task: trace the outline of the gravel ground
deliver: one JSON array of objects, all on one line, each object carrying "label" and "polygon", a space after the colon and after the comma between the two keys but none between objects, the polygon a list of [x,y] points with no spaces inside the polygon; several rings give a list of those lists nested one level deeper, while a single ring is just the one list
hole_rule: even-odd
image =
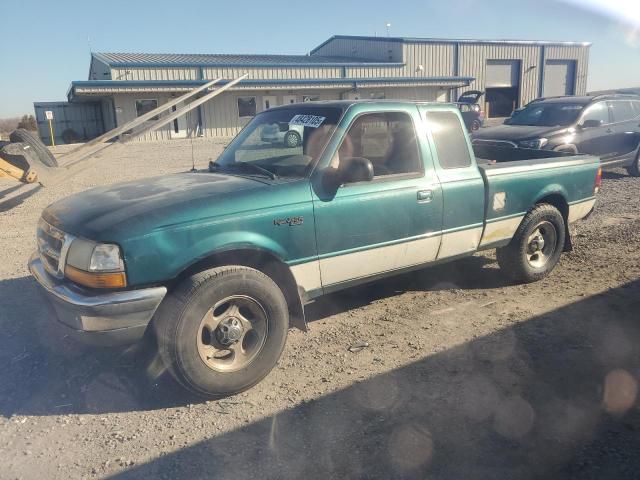
[{"label": "gravel ground", "polygon": [[280,364],[264,381],[243,395],[207,403],[188,396],[161,374],[153,355],[140,349],[96,350],[82,348],[60,334],[24,265],[34,246],[34,229],[41,210],[54,200],[89,187],[191,168],[192,155],[200,168],[221,149],[221,145],[201,140],[114,147],[67,183],[43,190],[0,181],[0,404],[0,478],[121,478],[126,479],[169,478],[403,478],[465,479],[594,478],[628,479],[640,477],[640,417],[637,400],[639,374],[640,248],[640,179],[626,177],[623,170],[606,173],[595,214],[575,227],[575,248],[546,280],[528,286],[510,285],[500,274],[492,254],[481,255],[327,296],[308,307],[310,332],[291,331]]}]

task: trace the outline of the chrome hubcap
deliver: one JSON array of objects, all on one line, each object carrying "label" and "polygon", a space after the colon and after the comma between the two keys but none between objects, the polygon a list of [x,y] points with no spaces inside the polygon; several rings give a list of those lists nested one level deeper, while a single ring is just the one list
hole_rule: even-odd
[{"label": "chrome hubcap", "polygon": [[222,372],[231,372],[243,368],[254,360],[263,347],[267,336],[268,326],[266,312],[257,300],[247,296],[236,295],[227,297],[215,304],[204,316],[200,324],[196,341],[199,355],[202,361],[211,369]]},{"label": "chrome hubcap", "polygon": [[551,223],[547,221],[543,221],[537,225],[533,232],[528,239],[526,253],[528,263],[535,268],[541,268],[545,266],[553,255],[556,249],[557,243],[557,234],[555,226]]}]

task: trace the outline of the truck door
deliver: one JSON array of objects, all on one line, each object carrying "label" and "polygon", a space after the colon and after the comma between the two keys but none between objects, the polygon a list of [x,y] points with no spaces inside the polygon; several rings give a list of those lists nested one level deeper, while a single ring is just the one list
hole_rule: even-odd
[{"label": "truck door", "polygon": [[443,201],[442,240],[437,259],[463,255],[476,250],[481,238],[484,220],[484,203],[485,189],[483,180],[478,168],[459,114],[455,111],[421,105],[420,110],[427,126],[427,134],[433,147],[435,169],[442,189]]},{"label": "truck door", "polygon": [[[374,171],[374,180],[342,185],[329,195],[314,193],[314,208],[320,269],[324,288],[428,262],[435,259],[439,248],[442,211],[442,199],[426,144],[417,137],[414,122],[420,123],[417,110],[408,106],[405,111],[380,112],[377,105],[376,111],[360,113],[353,121],[345,118],[344,133],[326,171],[339,168],[340,164],[350,157],[363,157],[371,161]],[[320,169],[315,173],[319,176],[326,174]]]}]

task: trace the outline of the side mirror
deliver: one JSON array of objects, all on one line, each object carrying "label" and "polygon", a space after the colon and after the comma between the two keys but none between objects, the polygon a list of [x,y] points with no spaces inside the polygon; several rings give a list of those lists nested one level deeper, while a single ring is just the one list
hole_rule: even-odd
[{"label": "side mirror", "polygon": [[339,175],[341,183],[353,183],[372,180],[374,176],[373,166],[370,160],[363,157],[349,157],[340,160]]},{"label": "side mirror", "polygon": [[579,126],[584,129],[589,128],[594,128],[602,126],[603,122],[602,120],[590,119],[585,121]]}]

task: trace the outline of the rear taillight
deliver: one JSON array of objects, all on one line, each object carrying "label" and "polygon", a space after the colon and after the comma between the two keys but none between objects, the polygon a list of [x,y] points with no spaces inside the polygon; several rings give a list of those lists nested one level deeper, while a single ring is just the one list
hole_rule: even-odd
[{"label": "rear taillight", "polygon": [[603,169],[599,168],[598,169],[595,180],[595,186],[594,191],[596,194],[599,190],[601,186],[602,180],[602,170]]}]

